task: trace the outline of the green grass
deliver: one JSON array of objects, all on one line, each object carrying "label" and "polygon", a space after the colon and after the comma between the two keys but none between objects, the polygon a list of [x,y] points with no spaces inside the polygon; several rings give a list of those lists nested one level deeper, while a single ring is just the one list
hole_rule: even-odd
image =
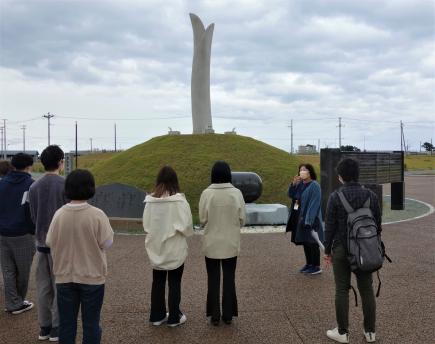
[{"label": "green grass", "polygon": [[435,155],[429,156],[431,155],[408,155],[406,156],[405,157],[405,170],[410,171],[435,170]]},{"label": "green grass", "polygon": [[153,190],[156,176],[160,168],[165,165],[170,165],[176,170],[181,188],[190,203],[195,220],[197,220],[198,203],[201,192],[209,185],[211,168],[216,160],[225,160],[230,164],[232,171],[248,171],[257,173],[263,180],[263,193],[257,203],[288,203],[286,192],[289,182],[296,173],[300,159],[272,146],[248,137],[241,136],[212,134],[214,135],[193,135],[165,136],[157,137],[103,161],[96,163],[91,169],[98,185],[117,182],[135,186],[148,192]]}]

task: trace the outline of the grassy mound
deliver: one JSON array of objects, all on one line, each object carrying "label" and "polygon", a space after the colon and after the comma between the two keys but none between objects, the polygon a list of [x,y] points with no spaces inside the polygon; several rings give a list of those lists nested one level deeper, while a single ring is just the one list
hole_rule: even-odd
[{"label": "grassy mound", "polygon": [[292,157],[286,152],[251,138],[237,135],[214,135],[186,135],[157,137],[123,152],[119,153],[108,159],[96,163],[91,169],[94,174],[98,185],[118,182],[135,186],[148,192],[153,190],[156,176],[160,168],[165,165],[170,165],[176,170],[182,191],[186,194],[196,220],[199,199],[201,192],[209,185],[211,168],[216,160],[225,160],[230,164],[232,171],[248,171],[257,173],[263,180],[263,193],[257,203],[287,203],[286,191],[292,176],[296,174],[298,165],[300,161],[297,157]]}]

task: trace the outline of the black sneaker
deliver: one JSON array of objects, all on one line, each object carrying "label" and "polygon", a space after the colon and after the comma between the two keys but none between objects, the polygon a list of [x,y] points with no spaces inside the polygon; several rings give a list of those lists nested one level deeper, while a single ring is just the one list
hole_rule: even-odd
[{"label": "black sneaker", "polygon": [[42,341],[43,340],[48,340],[50,336],[51,327],[41,327],[40,330],[39,337],[38,335],[38,340]]},{"label": "black sneaker", "polygon": [[34,307],[34,304],[30,302],[25,302],[27,303],[23,303],[23,305],[19,308],[17,310],[11,311],[11,314],[16,315],[17,315],[30,310]]},{"label": "black sneaker", "polygon": [[59,341],[58,328],[59,327],[53,327],[50,332],[49,339],[50,342],[57,342]]}]

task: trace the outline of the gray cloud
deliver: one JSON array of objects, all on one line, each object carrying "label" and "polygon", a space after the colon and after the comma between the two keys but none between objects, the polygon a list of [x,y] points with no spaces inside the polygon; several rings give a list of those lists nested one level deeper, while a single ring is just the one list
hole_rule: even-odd
[{"label": "gray cloud", "polygon": [[[212,50],[212,107],[218,121],[232,116],[236,120],[264,121],[270,124],[286,121],[294,114],[300,117],[339,117],[377,119],[381,117],[390,121],[408,120],[410,116],[424,122],[431,119],[435,103],[433,94],[435,62],[434,43],[434,9],[431,1],[393,0],[356,2],[343,0],[284,1],[167,1],[124,1],[2,1],[1,6],[1,68],[8,81],[21,86],[7,91],[11,96],[0,100],[4,110],[28,113],[29,109],[12,104],[14,96],[21,99],[19,88],[29,84],[28,98],[33,98],[32,84],[47,88],[47,95],[55,91],[49,83],[58,83],[58,91],[74,97],[86,95],[97,102],[86,111],[99,116],[108,111],[127,108],[134,113],[134,105],[142,108],[135,113],[190,113],[189,87],[192,56],[192,34],[188,14],[195,11],[208,26],[212,21],[216,24]],[[101,103],[110,103],[107,96],[130,100],[128,106],[113,107],[101,111]],[[386,147],[393,147],[391,135],[386,138],[373,138]],[[365,125],[354,121],[351,126],[357,136]],[[64,107],[80,110],[79,104],[70,105],[64,96]],[[367,130],[367,134],[381,133],[380,128]],[[434,135],[426,129],[425,136]],[[418,132],[412,138],[417,141]]]}]

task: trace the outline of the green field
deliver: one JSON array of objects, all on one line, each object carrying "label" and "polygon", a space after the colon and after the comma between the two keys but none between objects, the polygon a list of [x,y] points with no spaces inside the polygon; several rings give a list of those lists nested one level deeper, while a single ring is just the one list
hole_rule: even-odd
[{"label": "green field", "polygon": [[297,171],[297,167],[300,161],[298,157],[290,155],[284,151],[251,138],[237,135],[216,135],[195,135],[163,136],[154,138],[144,143],[95,164],[91,169],[94,174],[98,185],[116,182],[132,185],[149,192],[153,190],[156,176],[160,168],[166,164],[171,166],[177,171],[181,189],[186,195],[192,208],[192,213],[196,215],[200,194],[210,183],[210,173],[213,163],[218,160],[224,160],[229,163],[233,171],[247,171],[254,172],[261,176],[263,183],[263,193],[257,203],[288,203],[286,193],[289,182]]}]

